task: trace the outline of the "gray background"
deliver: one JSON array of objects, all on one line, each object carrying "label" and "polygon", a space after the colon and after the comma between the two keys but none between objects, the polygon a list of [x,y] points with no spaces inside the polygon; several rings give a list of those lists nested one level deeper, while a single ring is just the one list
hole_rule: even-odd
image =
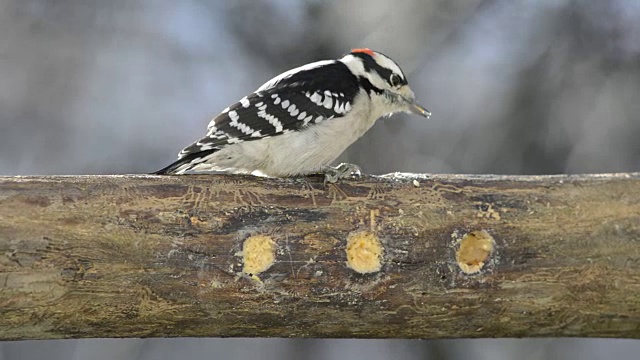
[{"label": "gray background", "polygon": [[[202,135],[211,117],[273,76],[292,67],[320,59],[339,57],[351,48],[367,46],[392,56],[404,69],[419,100],[435,114],[430,120],[400,115],[381,121],[340,159],[357,163],[368,173],[410,172],[530,174],[639,171],[640,163],[640,1],[515,0],[307,1],[83,0],[0,0],[0,174],[87,174],[151,172],[171,162],[179,149]],[[640,347],[635,341],[558,339],[514,340],[418,341],[207,339],[146,340],[142,339],[0,343],[0,359],[146,359],[249,358],[282,359],[299,357],[365,359],[405,358],[554,359],[634,358]]]}]

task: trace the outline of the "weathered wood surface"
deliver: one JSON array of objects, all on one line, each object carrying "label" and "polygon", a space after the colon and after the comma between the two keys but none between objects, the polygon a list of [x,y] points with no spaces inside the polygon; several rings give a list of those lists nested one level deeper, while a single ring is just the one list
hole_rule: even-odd
[{"label": "weathered wood surface", "polygon": [[[640,338],[640,173],[581,176],[521,177],[467,176],[367,177],[324,187],[318,180],[290,179],[282,180],[235,176],[100,176],[0,177],[0,339],[82,338],[93,337],[233,336],[413,338],[568,336]],[[362,274],[347,266],[345,248],[355,233],[378,238],[383,250],[379,271]],[[462,237],[471,232],[491,235],[496,245],[477,274],[464,274],[456,259]],[[276,261],[262,273],[247,275],[243,241],[262,234],[273,240]],[[482,256],[482,249],[470,252]]]}]

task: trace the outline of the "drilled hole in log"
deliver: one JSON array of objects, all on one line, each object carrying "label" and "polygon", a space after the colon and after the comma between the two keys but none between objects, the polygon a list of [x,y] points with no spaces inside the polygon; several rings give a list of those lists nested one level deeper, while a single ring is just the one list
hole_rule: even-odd
[{"label": "drilled hole in log", "polygon": [[467,274],[473,274],[479,272],[485,264],[493,251],[495,242],[492,236],[486,230],[481,230],[477,231],[473,231],[464,235],[460,243],[459,248],[456,254],[456,260],[461,270]]},{"label": "drilled hole in log", "polygon": [[381,242],[375,234],[366,231],[354,234],[349,237],[347,241],[346,253],[347,257],[347,263],[348,267],[359,273],[370,273],[379,271],[381,268],[381,264],[383,253],[383,248]]},{"label": "drilled hole in log", "polygon": [[243,272],[250,275],[256,275],[267,270],[275,262],[276,244],[270,237],[262,235],[254,235],[245,240],[242,253],[243,257]]}]

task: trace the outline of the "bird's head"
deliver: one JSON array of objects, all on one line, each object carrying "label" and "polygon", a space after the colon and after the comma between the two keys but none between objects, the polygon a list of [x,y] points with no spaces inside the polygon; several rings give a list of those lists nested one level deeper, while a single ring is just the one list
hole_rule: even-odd
[{"label": "bird's head", "polygon": [[353,50],[339,60],[346,64],[357,77],[363,87],[368,91],[370,95],[381,109],[382,115],[398,112],[405,112],[417,114],[428,118],[431,114],[428,110],[416,102],[414,93],[408,84],[406,76],[397,64],[387,56],[381,53],[365,48]]}]

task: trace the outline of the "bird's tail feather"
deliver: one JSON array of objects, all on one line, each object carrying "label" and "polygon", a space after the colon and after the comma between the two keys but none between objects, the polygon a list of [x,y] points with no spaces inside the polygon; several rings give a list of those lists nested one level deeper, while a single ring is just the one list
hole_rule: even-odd
[{"label": "bird's tail feather", "polygon": [[179,159],[167,166],[157,171],[150,173],[153,175],[181,174],[188,171],[192,169],[197,165],[205,161],[208,156],[209,155],[216,151],[216,149],[212,149],[210,150],[200,151],[189,154]]}]

